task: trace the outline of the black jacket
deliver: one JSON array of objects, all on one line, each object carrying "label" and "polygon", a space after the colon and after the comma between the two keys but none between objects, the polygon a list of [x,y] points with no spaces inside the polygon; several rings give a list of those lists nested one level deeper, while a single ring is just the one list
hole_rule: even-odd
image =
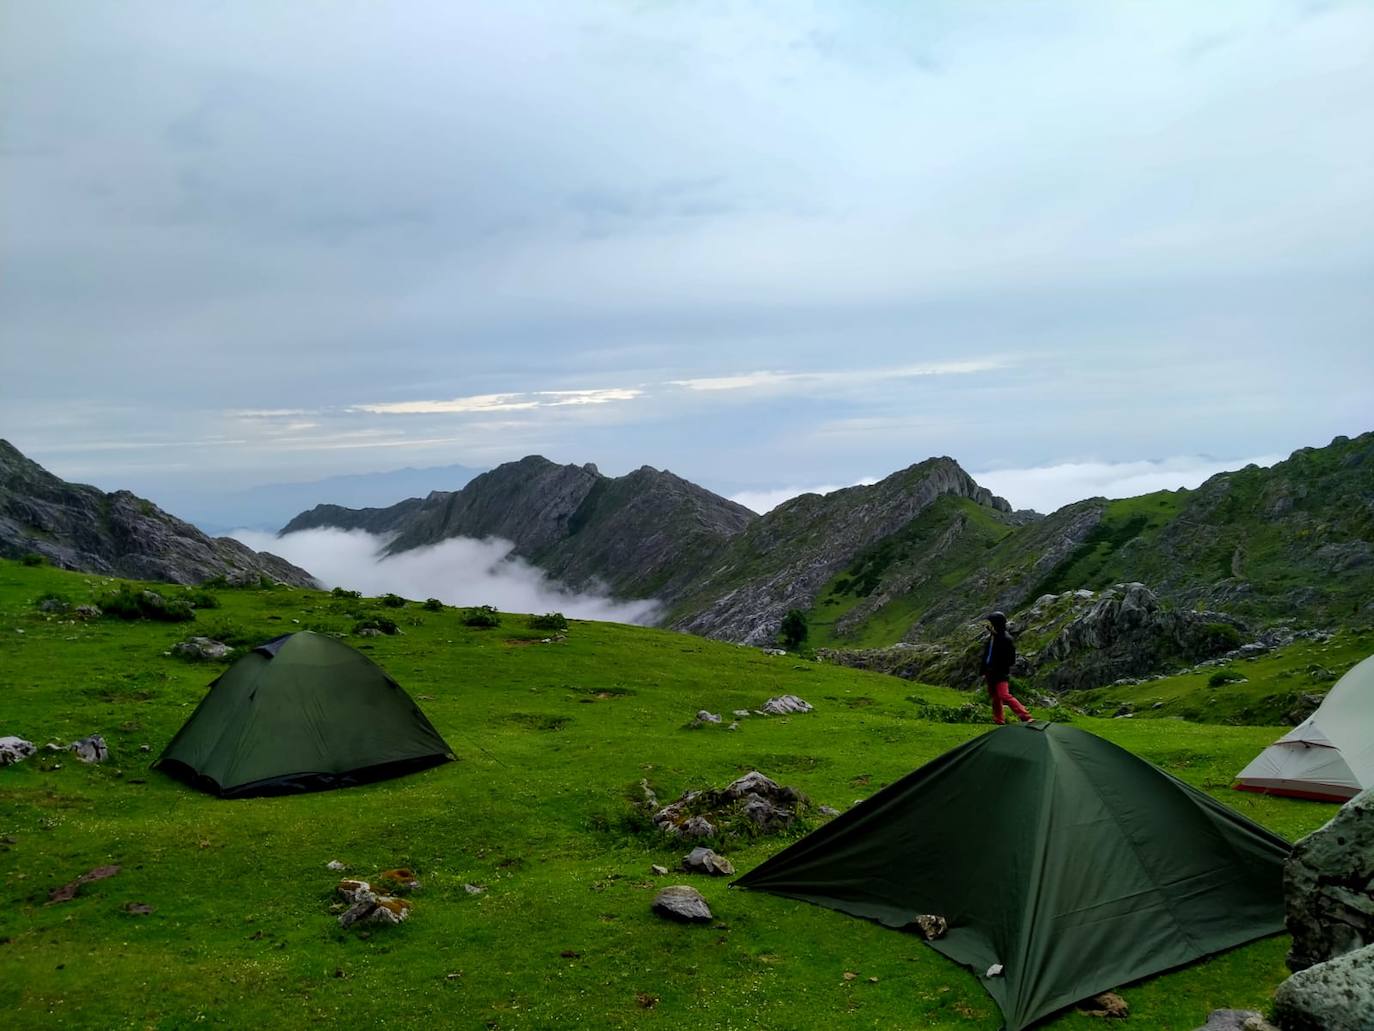
[{"label": "black jacket", "polygon": [[981,672],[985,677],[996,683],[1007,679],[1016,660],[1016,649],[1013,639],[1006,631],[1000,633],[990,634],[982,649]]}]

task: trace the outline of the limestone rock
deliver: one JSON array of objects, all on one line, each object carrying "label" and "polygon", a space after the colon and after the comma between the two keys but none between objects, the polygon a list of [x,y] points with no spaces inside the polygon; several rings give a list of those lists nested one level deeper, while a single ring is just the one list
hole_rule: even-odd
[{"label": "limestone rock", "polygon": [[1374,945],[1369,945],[1297,972],[1281,984],[1275,993],[1275,1017],[1284,1031],[1370,1031],[1374,1026]]},{"label": "limestone rock", "polygon": [[665,876],[669,872],[667,868],[658,864],[653,864],[651,867],[651,872],[659,876]]},{"label": "limestone rock", "polygon": [[696,712],[695,720],[699,723],[713,723],[717,724],[721,723],[722,718],[719,714],[715,714],[703,709]]},{"label": "limestone rock", "polygon": [[70,614],[75,618],[84,620],[99,618],[103,616],[103,610],[98,606],[94,604],[82,604],[76,606]]},{"label": "limestone rock", "polygon": [[34,754],[37,750],[36,746],[31,742],[16,736],[0,737],[0,766],[4,766],[19,762]]},{"label": "limestone rock", "polygon": [[651,904],[653,911],[663,917],[681,922],[710,922],[714,917],[705,899],[695,888],[685,885],[675,885],[666,887],[658,893]]},{"label": "limestone rock", "polygon": [[73,752],[76,758],[87,763],[100,763],[106,761],[109,757],[109,750],[103,737],[97,733],[70,744],[68,749]]},{"label": "limestone rock", "polygon": [[347,869],[347,865],[337,860],[331,860],[325,864],[327,869],[336,872],[341,872]]},{"label": "limestone rock", "polygon": [[807,713],[813,711],[813,706],[796,695],[787,694],[776,698],[769,698],[761,708],[762,712],[772,715],[781,715],[797,713]]},{"label": "limestone rock", "polygon": [[174,645],[172,649],[173,654],[195,660],[212,661],[224,659],[230,655],[234,649],[230,646],[207,637],[197,636]]},{"label": "limestone rock", "polygon": [[1207,1023],[1194,1031],[1278,1031],[1265,1020],[1262,1014],[1256,1011],[1232,1009],[1219,1009],[1211,1012],[1208,1016]]},{"label": "limestone rock", "polygon": [[722,795],[727,799],[741,799],[747,795],[756,794],[766,797],[775,797],[783,790],[777,783],[758,771],[754,770],[735,780],[723,790]]},{"label": "limestone rock", "polygon": [[697,815],[689,818],[682,824],[680,830],[683,835],[689,837],[710,837],[715,835],[717,831],[716,826],[703,816]]},{"label": "limestone rock", "polygon": [[1283,870],[1287,929],[1293,939],[1287,965],[1295,971],[1374,943],[1374,789],[1367,790],[1346,803],[1327,824],[1297,842]]},{"label": "limestone rock", "polygon": [[346,928],[360,922],[394,925],[407,919],[412,905],[406,900],[377,894],[368,882],[354,879],[345,879],[338,882],[337,891],[350,905],[338,918],[339,926]]},{"label": "limestone rock", "polygon": [[715,876],[731,876],[735,872],[732,862],[708,848],[698,847],[682,858],[682,867],[685,871],[709,874]]}]

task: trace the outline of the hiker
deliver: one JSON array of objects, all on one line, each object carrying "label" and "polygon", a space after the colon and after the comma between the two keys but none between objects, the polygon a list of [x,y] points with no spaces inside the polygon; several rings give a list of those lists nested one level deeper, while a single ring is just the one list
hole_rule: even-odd
[{"label": "hiker", "polygon": [[994,611],[986,618],[991,632],[982,656],[981,669],[991,701],[994,722],[998,725],[1004,725],[1003,703],[1007,703],[1023,724],[1033,718],[1023,704],[1009,693],[1009,675],[1016,658],[1015,644],[1007,629],[1007,617],[1001,611]]}]

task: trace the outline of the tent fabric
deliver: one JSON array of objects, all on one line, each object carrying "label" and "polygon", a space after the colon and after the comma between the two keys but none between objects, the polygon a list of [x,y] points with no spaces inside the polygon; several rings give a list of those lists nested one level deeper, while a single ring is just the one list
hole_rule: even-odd
[{"label": "tent fabric", "polygon": [[201,789],[225,797],[290,793],[346,786],[395,776],[452,760],[452,750],[402,688],[364,655],[336,639],[306,631],[280,637],[248,653],[210,685],[208,693],[160,756],[155,766]]},{"label": "tent fabric", "polygon": [[[904,929],[923,913],[944,916],[949,930],[930,946],[973,971],[1003,1013],[1008,1031],[1017,1031],[1059,1008],[1119,985],[1284,929],[1281,865],[1290,851],[1286,841],[1163,771],[1099,737],[1072,727],[1039,721],[993,730],[939,757],[750,871],[734,884],[809,902]],[[1003,967],[999,976],[986,976],[995,963]]]},{"label": "tent fabric", "polygon": [[1265,749],[1237,775],[1237,789],[1332,801],[1344,802],[1374,784],[1374,655],[1360,662],[1338,680],[1310,717]]}]

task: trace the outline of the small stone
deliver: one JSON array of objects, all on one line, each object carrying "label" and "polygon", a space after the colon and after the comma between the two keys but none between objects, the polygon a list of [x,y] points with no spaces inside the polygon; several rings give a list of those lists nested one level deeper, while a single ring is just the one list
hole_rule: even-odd
[{"label": "small stone", "polygon": [[469,883],[465,883],[463,886],[466,892],[471,895],[478,895],[483,894],[487,889],[484,887]]},{"label": "small stone", "polygon": [[150,753],[151,749],[150,744],[144,743],[139,745],[139,751],[142,753]]},{"label": "small stone", "polygon": [[651,867],[651,871],[655,874],[661,876],[667,875],[669,871],[666,867],[657,864],[653,864]]},{"label": "small stone", "polygon": [[751,715],[750,709],[737,709],[732,711],[732,715],[740,719],[745,718]]},{"label": "small stone", "polygon": [[704,817],[699,815],[691,817],[681,825],[681,834],[690,837],[710,837],[715,835],[717,831],[716,827]]},{"label": "small stone", "polygon": [[921,935],[927,940],[936,940],[944,935],[948,927],[947,920],[942,916],[931,914],[920,914],[913,919],[910,926],[914,926]]},{"label": "small stone", "polygon": [[985,976],[990,978],[1002,975],[1004,969],[1002,964],[993,964],[987,969]]},{"label": "small stone", "polygon": [[370,884],[365,881],[354,879],[342,879],[337,886],[337,891],[344,899],[350,902],[355,902],[367,896],[375,897]]},{"label": "small stone", "polygon": [[148,915],[154,912],[154,907],[145,903],[137,902],[128,902],[123,907],[124,911],[133,915]]},{"label": "small stone", "polygon": [[339,872],[347,869],[347,866],[343,863],[337,860],[331,860],[325,864],[328,870]]},{"label": "small stone", "polygon": [[868,983],[874,984],[879,983],[879,978],[876,976],[872,976],[868,978]]},{"label": "small stone", "polygon": [[695,720],[699,723],[719,723],[723,720],[719,714],[715,714],[703,709],[696,712]]},{"label": "small stone", "polygon": [[857,979],[857,974],[853,972],[846,971],[843,975],[843,980],[852,982]]},{"label": "small stone", "polygon": [[93,734],[68,746],[79,760],[91,764],[105,762],[109,757],[109,750],[103,737],[98,734]]},{"label": "small stone", "polygon": [[698,923],[708,923],[714,918],[704,897],[693,887],[686,885],[673,885],[665,888],[658,893],[651,904],[653,911],[663,917],[681,922]]},{"label": "small stone", "polygon": [[787,694],[776,698],[769,698],[762,707],[763,713],[771,715],[781,715],[797,713],[808,713],[813,711],[813,706],[796,695]]},{"label": "small stone", "polygon": [[685,871],[703,873],[715,876],[732,876],[735,871],[730,861],[708,848],[702,847],[696,847],[682,861],[682,867]]},{"label": "small stone", "polygon": [[824,817],[834,817],[840,815],[840,811],[833,807],[824,805],[819,807],[818,814]]},{"label": "small stone", "polygon": [[0,737],[0,766],[7,766],[21,761],[34,754],[37,750],[36,746],[31,742],[16,736]]},{"label": "small stone", "polygon": [[198,636],[187,639],[173,646],[172,653],[181,657],[199,661],[212,661],[227,658],[234,650],[228,645],[207,637]]}]

